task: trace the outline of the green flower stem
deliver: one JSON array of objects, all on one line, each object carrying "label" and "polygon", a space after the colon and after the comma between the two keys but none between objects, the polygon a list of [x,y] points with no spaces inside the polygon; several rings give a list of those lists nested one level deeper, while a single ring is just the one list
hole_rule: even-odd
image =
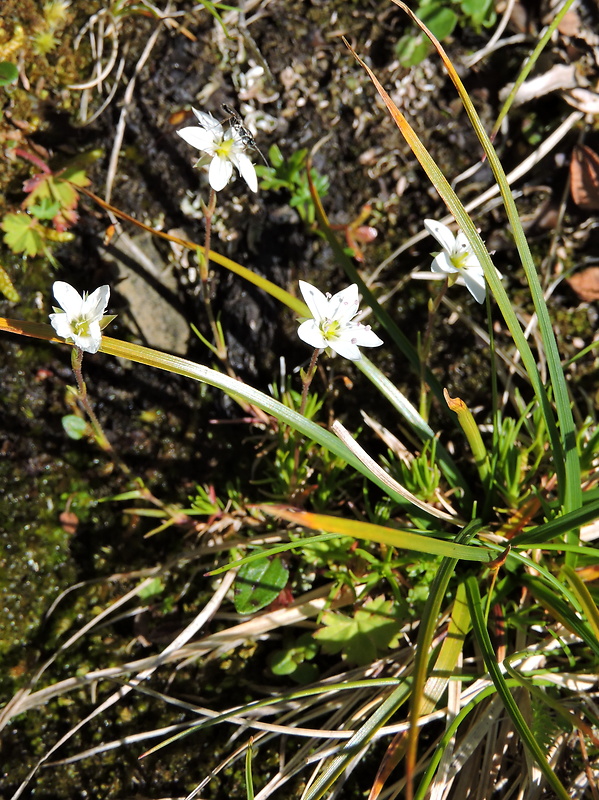
[{"label": "green flower stem", "polygon": [[444,393],[445,399],[449,408],[457,414],[459,423],[467,439],[475,459],[475,463],[485,490],[488,490],[491,476],[488,454],[477,425],[471,412],[461,398],[451,398],[445,388]]}]

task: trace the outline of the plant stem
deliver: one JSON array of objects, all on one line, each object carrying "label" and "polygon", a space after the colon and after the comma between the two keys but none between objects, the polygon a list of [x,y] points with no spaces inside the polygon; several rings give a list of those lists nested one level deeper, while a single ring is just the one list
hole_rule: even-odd
[{"label": "plant stem", "polygon": [[130,471],[126,464],[119,458],[104,431],[96,415],[88,396],[86,383],[83,378],[82,369],[83,351],[80,347],[73,346],[71,357],[71,362],[77,385],[78,393],[78,399],[86,413],[92,427],[97,444],[105,451],[111,454],[121,469],[125,474],[129,475]]},{"label": "plant stem", "polygon": [[300,415],[304,415],[307,402],[308,392],[316,370],[317,362],[321,350],[317,348],[314,350],[309,367],[303,379],[303,384],[301,400],[299,411]]},{"label": "plant stem", "polygon": [[435,298],[430,298],[428,306],[428,318],[427,325],[421,345],[419,348],[420,372],[420,382],[421,386],[420,395],[420,414],[424,420],[428,420],[429,401],[428,392],[425,375],[432,345],[434,328],[439,308],[448,288],[449,280],[445,279],[443,285]]},{"label": "plant stem", "polygon": [[215,190],[211,188],[208,205],[205,208],[205,222],[206,226],[205,231],[204,253],[200,258],[200,275],[202,290],[202,295],[209,325],[213,335],[215,346],[215,353],[219,359],[225,364],[230,375],[231,373],[227,358],[227,350],[222,331],[215,318],[211,304],[209,280],[209,274],[211,233],[212,221],[216,205],[217,194]]},{"label": "plant stem", "polygon": [[[303,375],[303,385],[300,406],[298,411],[300,415],[304,415],[307,403],[309,388],[314,377],[317,365],[317,361],[321,350],[317,348],[313,351],[308,371]],[[293,434],[295,441],[293,469],[293,474],[290,483],[290,501],[296,500],[297,494],[297,486],[298,482],[297,477],[299,465],[300,447],[297,434]]]}]

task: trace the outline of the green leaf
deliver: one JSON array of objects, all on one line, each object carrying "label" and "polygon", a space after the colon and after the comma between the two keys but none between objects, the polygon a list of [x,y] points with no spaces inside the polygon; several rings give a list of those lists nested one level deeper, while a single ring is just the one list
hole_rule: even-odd
[{"label": "green leaf", "polygon": [[70,414],[72,415],[66,415],[62,417],[62,426],[69,438],[76,440],[82,439],[88,431],[88,423],[79,416]]},{"label": "green leaf", "polygon": [[44,243],[36,220],[28,215],[23,213],[13,213],[5,216],[0,226],[1,229],[5,231],[4,241],[11,250],[15,253],[23,252],[29,256],[34,256],[40,254],[44,251]]},{"label": "green leaf", "polygon": [[2,266],[0,266],[0,290],[8,300],[16,303],[20,301],[20,296],[13,284],[8,274]]},{"label": "green leaf", "polygon": [[12,62],[2,61],[0,64],[0,86],[6,86],[16,82],[18,78],[18,69]]},{"label": "green leaf", "polygon": [[237,613],[246,614],[258,611],[273,602],[278,596],[287,583],[289,572],[278,557],[271,560],[265,559],[243,565],[239,570],[235,583],[234,603]]},{"label": "green leaf", "polygon": [[462,10],[470,19],[473,26],[478,27],[489,22],[488,18],[494,14],[493,5],[493,0],[461,0],[460,4]]},{"label": "green leaf", "polygon": [[362,608],[357,610],[353,618],[338,612],[327,612],[323,614],[322,621],[324,627],[313,635],[322,645],[325,652],[332,654],[341,652],[348,662],[359,665],[364,665],[374,660],[389,648],[397,645],[401,623],[393,612],[393,601],[387,601],[381,596],[369,602]]},{"label": "green leaf", "polygon": [[415,66],[425,59],[431,50],[431,46],[425,38],[421,36],[408,34],[401,37],[395,47],[395,52],[400,62],[403,67],[410,67]]},{"label": "green leaf", "polygon": [[316,679],[318,672],[316,665],[305,663],[312,660],[317,655],[318,647],[311,633],[307,632],[301,635],[297,641],[290,646],[272,653],[269,659],[269,665],[274,675],[289,676],[298,683],[305,683]]},{"label": "green leaf", "polygon": [[422,21],[426,24],[430,31],[440,40],[444,39],[452,33],[457,23],[458,18],[454,11],[447,7],[436,4],[430,7],[426,6],[420,8],[418,15]]},{"label": "green leaf", "polygon": [[53,201],[50,197],[43,197],[38,204],[28,206],[30,213],[38,219],[53,219],[59,212],[61,208],[60,202],[57,200]]},{"label": "green leaf", "polygon": [[156,577],[144,588],[139,591],[138,595],[140,599],[145,600],[160,594],[164,591],[165,585],[160,578]]}]

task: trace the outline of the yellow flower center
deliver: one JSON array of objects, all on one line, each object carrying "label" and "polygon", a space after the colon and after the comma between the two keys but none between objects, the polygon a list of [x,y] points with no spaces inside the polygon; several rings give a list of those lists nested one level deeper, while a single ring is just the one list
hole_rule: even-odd
[{"label": "yellow flower center", "polygon": [[231,137],[222,140],[215,150],[215,155],[220,158],[229,159],[231,151],[234,145],[234,139]]},{"label": "yellow flower center", "polygon": [[469,255],[469,251],[466,251],[461,253],[455,254],[451,256],[450,260],[452,264],[456,269],[460,270],[464,269],[464,264]]},{"label": "yellow flower center", "polygon": [[73,331],[76,336],[85,336],[89,335],[89,320],[83,316],[76,319],[72,320],[71,327]]},{"label": "yellow flower center", "polygon": [[322,319],[319,324],[319,328],[324,338],[328,340],[337,338],[339,334],[339,330],[340,326],[338,321],[334,319]]}]

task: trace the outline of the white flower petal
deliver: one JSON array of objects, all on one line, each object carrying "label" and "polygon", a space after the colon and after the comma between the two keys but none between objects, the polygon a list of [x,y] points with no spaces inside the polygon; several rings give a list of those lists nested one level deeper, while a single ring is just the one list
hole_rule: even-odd
[{"label": "white flower petal", "polygon": [[454,247],[456,238],[449,227],[435,220],[429,219],[424,219],[424,225],[426,229],[438,242],[446,252],[451,253]]},{"label": "white flower petal", "polygon": [[328,317],[329,303],[328,299],[321,291],[312,285],[304,281],[300,280],[299,287],[306,303],[314,319],[319,322],[323,319]]},{"label": "white flower petal", "polygon": [[347,327],[348,334],[351,334],[351,339],[358,347],[373,347],[383,345],[383,340],[368,326],[358,323]]},{"label": "white flower petal", "polygon": [[109,301],[110,289],[109,285],[103,285],[97,289],[83,301],[82,308],[82,314],[93,320],[100,320],[104,314]]},{"label": "white flower petal", "polygon": [[327,342],[328,347],[339,355],[350,360],[355,361],[361,360],[362,357],[359,349],[356,343],[346,338],[340,338],[333,341]]},{"label": "white flower petal", "polygon": [[212,160],[209,169],[209,182],[211,187],[216,191],[222,190],[227,184],[232,176],[233,168],[231,161],[226,158],[215,156]]},{"label": "white flower petal", "polygon": [[477,302],[482,304],[484,302],[486,294],[486,282],[481,268],[463,271],[463,278],[467,288]]},{"label": "white flower petal", "polygon": [[444,274],[454,273],[459,271],[452,263],[446,251],[441,251],[434,259],[431,265],[431,271],[438,273],[446,273]]},{"label": "white flower petal", "polygon": [[90,323],[87,334],[75,337],[74,338],[76,344],[83,350],[90,353],[96,353],[100,347],[102,336],[101,328],[97,320]]},{"label": "white flower petal", "polygon": [[355,316],[358,311],[359,305],[359,296],[357,284],[353,284],[336,293],[328,302],[329,305],[328,316],[335,319],[342,326],[347,324]]},{"label": "white flower petal", "polygon": [[298,328],[298,335],[301,340],[315,348],[319,349],[323,349],[329,346],[329,342],[325,339],[314,319],[304,321]]},{"label": "white flower petal", "polygon": [[67,313],[58,312],[60,313],[54,313],[49,315],[50,323],[59,337],[65,339],[72,339],[73,333]]},{"label": "white flower petal", "polygon": [[104,312],[108,303],[111,288],[107,284],[98,288],[87,297],[83,297],[70,285],[61,281],[56,281],[53,286],[53,292],[64,312],[56,312],[49,315],[51,324],[58,336],[73,343],[82,350],[92,353],[97,352],[100,346],[102,337],[101,325],[110,322],[113,317],[104,317]]},{"label": "white flower petal", "polygon": [[318,289],[307,282],[299,281],[300,290],[314,318],[301,323],[298,332],[299,337],[314,348],[327,350],[354,361],[361,360],[360,346],[374,347],[384,343],[368,326],[350,322],[358,311],[359,301],[358,288],[356,284],[347,287],[329,298]]},{"label": "white flower petal", "polygon": [[192,110],[200,125],[207,130],[213,132],[215,137],[222,137],[223,131],[222,125],[209,113],[192,108]]},{"label": "white flower petal", "polygon": [[475,269],[482,270],[482,267],[478,258],[474,254],[470,252],[464,259],[462,263],[462,269],[467,270],[471,269]]},{"label": "white flower petal", "polygon": [[59,305],[66,313],[67,318],[71,318],[81,313],[83,302],[82,296],[68,283],[61,281],[56,281],[53,285],[53,293]]},{"label": "white flower petal", "polygon": [[[254,165],[248,156],[243,153],[239,153],[235,156],[235,160],[234,162],[242,177],[243,177],[251,191],[257,192],[258,188],[257,176]],[[230,159],[233,160],[233,155]]]},{"label": "white flower petal", "polygon": [[213,153],[215,145],[215,138],[211,132],[199,126],[191,126],[178,130],[177,133],[187,143],[201,151]]}]

